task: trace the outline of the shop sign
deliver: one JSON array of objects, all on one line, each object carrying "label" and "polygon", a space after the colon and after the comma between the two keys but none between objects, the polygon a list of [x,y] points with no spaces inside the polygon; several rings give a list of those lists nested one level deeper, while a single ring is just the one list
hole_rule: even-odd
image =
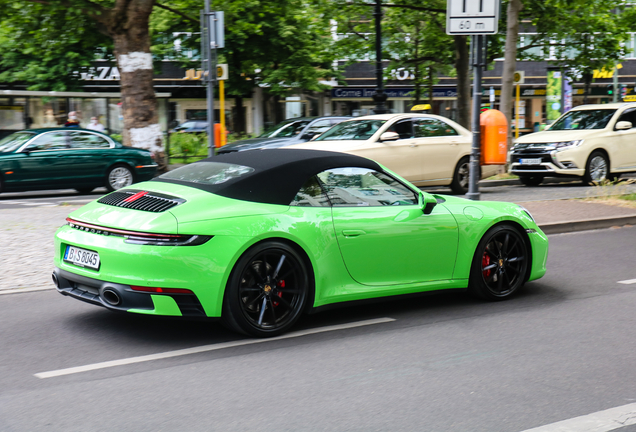
[{"label": "shop sign", "polygon": [[[334,88],[331,92],[331,98],[372,98],[376,94],[376,89],[372,88]],[[408,88],[404,89],[384,89],[385,94],[390,98],[402,98],[411,97],[414,90],[413,88]],[[457,97],[457,93],[456,88],[450,88],[446,89],[433,89],[433,98],[448,97]],[[428,92],[423,92],[422,97],[424,98],[428,97]]]},{"label": "shop sign", "polygon": [[74,74],[79,75],[81,80],[94,81],[109,81],[120,80],[120,74],[117,67],[113,66],[101,66],[99,67],[90,67],[84,72],[76,73]]},{"label": "shop sign", "polygon": [[560,71],[548,71],[547,78],[546,107],[547,120],[551,123],[553,121],[559,118],[561,114],[561,107],[562,75]]}]

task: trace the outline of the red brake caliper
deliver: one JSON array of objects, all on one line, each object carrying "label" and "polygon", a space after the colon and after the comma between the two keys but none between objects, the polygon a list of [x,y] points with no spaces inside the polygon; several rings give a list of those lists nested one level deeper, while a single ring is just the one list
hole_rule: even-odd
[{"label": "red brake caliper", "polygon": [[[285,282],[286,281],[282,280],[278,282],[277,287],[276,294],[280,297],[282,297],[282,293],[280,289],[285,287]],[[275,307],[279,305],[279,302],[275,300],[272,302],[274,306]]]},{"label": "red brake caliper", "polygon": [[[486,267],[486,266],[490,265],[491,261],[490,257],[485,251],[482,258],[482,268]],[[490,276],[492,269],[488,269],[483,271],[483,275],[486,279],[487,278]]]}]

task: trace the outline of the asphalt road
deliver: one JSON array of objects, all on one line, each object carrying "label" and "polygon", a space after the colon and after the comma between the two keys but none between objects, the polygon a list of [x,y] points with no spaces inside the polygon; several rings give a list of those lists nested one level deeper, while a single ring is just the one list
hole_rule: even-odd
[{"label": "asphalt road", "polygon": [[[335,310],[304,317],[296,330],[314,334],[292,333],[291,337],[268,341],[243,339],[215,324],[117,314],[47,291],[0,296],[0,431],[452,431],[521,431],[636,403],[636,314],[636,285],[617,282],[636,279],[636,227],[552,236],[547,276],[526,286],[515,299],[498,303],[485,303],[455,292]],[[563,430],[634,430],[619,423],[609,429],[558,429]]]}]

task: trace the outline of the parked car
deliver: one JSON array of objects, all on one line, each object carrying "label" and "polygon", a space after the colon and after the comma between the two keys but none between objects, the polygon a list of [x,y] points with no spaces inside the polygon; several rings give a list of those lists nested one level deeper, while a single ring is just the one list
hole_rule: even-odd
[{"label": "parked car", "polygon": [[[310,142],[292,146],[298,148],[337,151],[363,156],[377,161],[403,177],[418,186],[450,186],[454,193],[464,194],[468,191],[469,179],[469,159],[472,143],[472,133],[451,120],[440,116],[425,114],[383,114],[360,117],[340,123]],[[498,166],[482,166],[481,174],[483,178],[496,174]]]},{"label": "parked car", "polygon": [[10,135],[0,141],[0,192],[72,188],[82,193],[88,193],[97,187],[104,186],[111,191],[129,186],[135,182],[149,180],[156,174],[157,166],[148,150],[124,146],[107,135],[95,131],[79,129],[48,128],[24,130]]},{"label": "parked car", "polygon": [[510,154],[510,172],[519,176],[521,182],[527,185],[539,185],[545,177],[573,177],[581,179],[585,184],[616,179],[623,173],[636,172],[636,103],[615,103],[578,106],[564,114],[546,130],[522,136],[516,140]]},{"label": "parked car", "polygon": [[208,125],[207,121],[193,120],[189,120],[175,127],[171,132],[184,133],[207,133],[207,129]]},{"label": "parked car", "polygon": [[253,139],[240,140],[226,145],[217,150],[219,154],[248,150],[259,148],[278,148],[308,141],[332,127],[332,126],[350,118],[342,116],[325,116],[321,117],[316,117],[296,118],[287,120],[267,130],[258,137]]},{"label": "parked car", "polygon": [[139,314],[185,317],[219,318],[230,329],[257,337],[275,336],[290,329],[302,313],[343,302],[445,289],[465,289],[488,300],[503,300],[515,294],[525,282],[544,276],[549,241],[526,210],[513,203],[474,201],[425,193],[372,160],[344,153],[283,148],[229,153],[180,167],[149,181],[113,192],[71,213],[55,236],[53,281],[61,294],[113,310]]}]

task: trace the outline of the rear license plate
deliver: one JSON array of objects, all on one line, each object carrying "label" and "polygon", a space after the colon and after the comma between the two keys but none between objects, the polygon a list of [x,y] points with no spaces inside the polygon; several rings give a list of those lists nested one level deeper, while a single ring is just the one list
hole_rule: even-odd
[{"label": "rear license plate", "polygon": [[541,158],[527,158],[525,159],[520,159],[520,163],[523,165],[540,165],[541,163]]},{"label": "rear license plate", "polygon": [[99,269],[100,263],[100,258],[98,253],[94,251],[91,251],[79,248],[73,246],[67,245],[63,260],[66,262],[68,262],[78,266],[91,268],[96,270]]}]

